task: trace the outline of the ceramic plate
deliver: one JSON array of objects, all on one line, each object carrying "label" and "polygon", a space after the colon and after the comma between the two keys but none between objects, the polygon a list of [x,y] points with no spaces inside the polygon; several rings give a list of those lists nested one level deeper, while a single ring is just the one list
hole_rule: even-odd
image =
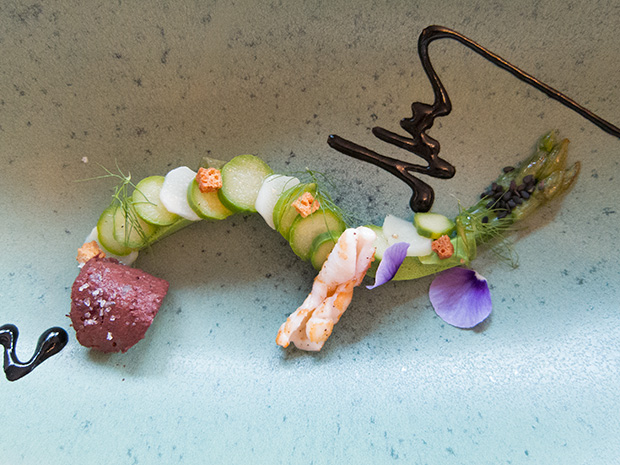
[{"label": "ceramic plate", "polygon": [[21,330],[16,355],[28,361],[40,334],[52,325],[66,328],[70,339],[64,350],[15,383],[0,379],[1,463],[12,464],[60,463],[116,464],[291,463],[440,463],[444,464],[553,463],[612,463],[617,457],[620,430],[618,220],[620,140],[452,40],[439,40],[429,46],[431,59],[453,102],[453,112],[437,120],[429,133],[441,143],[441,155],[457,168],[450,181],[424,177],[436,190],[435,211],[455,216],[460,205],[470,205],[503,168],[528,156],[540,135],[554,128],[570,140],[569,161],[583,164],[579,180],[566,198],[548,204],[508,236],[519,262],[516,268],[485,248],[471,266],[489,281],[493,304],[492,316],[473,330],[460,330],[441,321],[427,297],[432,277],[355,291],[354,300],[320,353],[308,353],[275,345],[276,330],[307,296],[315,274],[258,215],[238,215],[221,222],[202,222],[182,230],[141,255],[135,266],[170,282],[170,291],[144,340],[124,354],[101,354],[78,345],[68,317],[71,286],[77,274],[76,251],[112,198],[112,179],[87,180],[119,168],[137,180],[183,165],[196,166],[204,155],[227,160],[245,152],[260,156],[278,173],[317,170],[333,180],[332,198],[361,224],[381,223],[387,213],[411,219],[410,188],[385,171],[343,155],[327,146],[328,135],[336,134],[389,156],[415,161],[409,153],[374,138],[370,129],[377,125],[398,133],[415,100],[432,104],[433,93],[417,54],[417,38],[425,27],[435,23],[456,29],[616,125],[620,124],[620,19],[618,2],[568,3],[554,0],[509,2],[314,1],[296,2],[100,2],[5,2],[0,8],[0,192],[0,324],[14,323]]}]

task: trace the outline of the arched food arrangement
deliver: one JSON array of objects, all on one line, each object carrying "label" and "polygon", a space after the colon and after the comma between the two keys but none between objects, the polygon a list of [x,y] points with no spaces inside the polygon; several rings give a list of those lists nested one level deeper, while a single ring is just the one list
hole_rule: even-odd
[{"label": "arched food arrangement", "polygon": [[[412,103],[412,117],[401,120],[401,127],[412,137],[406,137],[383,128],[373,128],[373,134],[382,141],[423,158],[426,166],[385,156],[336,135],[329,136],[328,144],[339,152],[385,169],[412,188],[410,206],[415,213],[413,222],[387,214],[382,225],[351,225],[319,180],[310,171],[306,177],[277,173],[256,155],[239,155],[228,161],[205,158],[193,166],[179,166],[166,173],[155,174],[135,183],[120,171],[107,174],[120,179],[112,203],[100,215],[90,234],[79,248],[77,258],[81,268],[72,288],[70,317],[81,345],[105,352],[125,352],[143,338],[168,292],[168,283],[132,266],[142,250],[199,220],[224,221],[233,214],[259,214],[266,224],[284,237],[295,254],[319,270],[307,298],[274,333],[277,344],[286,347],[292,343],[301,350],[319,351],[353,298],[354,288],[366,281],[370,289],[392,280],[407,280],[437,274],[428,293],[432,304],[440,318],[458,328],[472,328],[491,313],[491,300],[486,280],[469,267],[479,246],[502,236],[512,225],[533,213],[538,207],[568,191],[579,175],[579,162],[567,165],[568,141],[549,131],[538,140],[531,155],[516,166],[504,166],[496,180],[481,188],[480,200],[451,219],[431,210],[435,193],[413,173],[448,179],[456,174],[453,165],[439,157],[439,143],[427,134],[435,119],[450,114],[451,104],[448,95],[431,64],[427,46],[434,40],[450,37],[574,111],[612,135],[620,138],[620,129],[457,32],[440,26],[430,26],[421,33],[417,50],[436,97],[433,104]],[[0,342],[5,348],[5,373],[9,380],[19,379],[65,346],[68,336],[62,328],[51,328],[42,335],[32,358],[24,364],[14,355],[18,332],[13,325],[0,326]]]},{"label": "arched food arrangement", "polygon": [[[309,262],[319,271],[307,299],[281,325],[275,341],[285,348],[291,343],[303,350],[320,350],[353,297],[354,288],[360,285],[367,275],[376,277],[374,287],[392,279],[401,280],[414,279],[458,267],[468,266],[475,257],[477,246],[502,235],[509,227],[532,213],[541,205],[567,191],[579,174],[579,162],[567,167],[568,140],[558,140],[552,131],[539,140],[531,156],[515,167],[505,167],[498,178],[482,192],[479,201],[452,219],[435,212],[417,212],[411,222],[388,214],[382,225],[348,225],[343,214],[316,180],[307,180],[276,173],[257,156],[244,154],[225,162],[206,158],[196,170],[186,166],[177,167],[163,176],[156,175],[140,180],[131,191],[129,176],[123,179],[110,206],[104,210],[91,234],[79,250],[78,259],[83,266],[72,288],[71,320],[80,344],[105,352],[125,352],[142,338],[156,314],[168,289],[167,282],[131,267],[139,252],[188,225],[201,220],[224,221],[233,214],[260,214],[267,225],[283,236],[299,258]],[[462,269],[448,274],[440,274],[430,292],[433,305],[444,320],[458,327],[474,327],[490,314],[490,300],[484,279],[474,272]]]}]

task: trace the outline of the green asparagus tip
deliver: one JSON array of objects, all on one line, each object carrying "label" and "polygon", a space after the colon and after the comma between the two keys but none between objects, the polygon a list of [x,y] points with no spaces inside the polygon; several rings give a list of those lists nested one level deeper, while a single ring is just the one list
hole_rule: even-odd
[{"label": "green asparagus tip", "polygon": [[578,177],[581,163],[577,162],[566,169],[569,139],[558,140],[556,131],[550,131],[540,138],[533,153],[513,169],[508,169],[498,177],[496,181],[489,186],[478,202],[458,215],[455,222],[469,235],[461,234],[465,247],[469,247],[473,252],[470,258],[474,258],[475,250],[469,242],[483,243],[503,236],[505,232],[512,228],[514,223],[527,217],[546,202],[568,191]]}]

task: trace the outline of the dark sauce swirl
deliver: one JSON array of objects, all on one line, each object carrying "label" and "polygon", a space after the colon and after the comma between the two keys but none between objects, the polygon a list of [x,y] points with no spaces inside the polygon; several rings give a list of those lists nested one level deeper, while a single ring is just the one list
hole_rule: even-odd
[{"label": "dark sauce swirl", "polygon": [[44,361],[62,350],[68,342],[68,337],[67,332],[63,329],[58,327],[54,327],[47,330],[41,335],[37,343],[34,354],[28,362],[24,363],[20,362],[16,354],[16,345],[19,333],[17,327],[11,324],[7,324],[0,327],[0,343],[4,348],[4,372],[8,381],[14,381],[28,374]]},{"label": "dark sauce swirl", "polygon": [[620,138],[620,129],[577,103],[563,94],[511,64],[460,33],[442,26],[429,26],[423,30],[418,41],[418,52],[423,67],[429,79],[433,89],[435,100],[432,105],[416,102],[412,104],[412,117],[401,120],[400,124],[403,129],[410,134],[411,138],[405,137],[380,127],[373,127],[372,132],[379,139],[408,151],[422,158],[427,162],[426,166],[416,164],[381,155],[369,149],[335,135],[329,135],[328,143],[331,147],[348,156],[371,163],[388,171],[406,183],[413,191],[409,204],[414,212],[425,212],[430,210],[434,201],[434,192],[431,186],[417,178],[412,173],[424,174],[437,178],[447,179],[453,177],[455,173],[454,165],[439,157],[440,146],[438,141],[432,138],[425,132],[433,126],[435,118],[448,115],[453,108],[445,88],[441,82],[431,63],[428,52],[428,45],[436,39],[448,38],[456,40],[522,81],[532,86],[576,112],[611,135]]}]

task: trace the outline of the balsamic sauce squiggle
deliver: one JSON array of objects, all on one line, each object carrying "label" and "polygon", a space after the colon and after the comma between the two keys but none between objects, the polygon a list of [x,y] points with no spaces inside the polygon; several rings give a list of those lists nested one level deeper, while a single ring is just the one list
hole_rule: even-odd
[{"label": "balsamic sauce squiggle", "polygon": [[4,348],[4,370],[6,377],[9,381],[14,381],[28,374],[44,361],[62,350],[68,342],[68,337],[67,332],[63,329],[58,327],[54,327],[47,330],[41,335],[37,343],[34,354],[28,362],[21,363],[16,354],[16,345],[19,333],[17,327],[11,324],[7,324],[0,327],[0,343]]},{"label": "balsamic sauce squiggle", "polygon": [[335,135],[329,135],[328,143],[331,147],[348,156],[371,163],[388,171],[406,183],[413,191],[409,204],[414,212],[425,212],[431,209],[434,199],[434,191],[428,184],[413,176],[413,172],[445,179],[453,177],[455,173],[454,165],[439,157],[440,143],[425,133],[433,126],[435,118],[448,115],[453,110],[449,97],[431,63],[428,52],[428,45],[435,40],[448,38],[456,40],[491,62],[571,109],[613,136],[620,138],[620,129],[577,103],[565,95],[511,64],[460,33],[445,27],[434,25],[424,29],[418,40],[418,54],[433,89],[435,100],[432,105],[414,101],[412,105],[412,117],[401,120],[400,126],[410,134],[411,139],[379,127],[373,127],[372,132],[379,139],[418,155],[427,162],[427,166],[419,165],[381,155],[369,149]]}]

